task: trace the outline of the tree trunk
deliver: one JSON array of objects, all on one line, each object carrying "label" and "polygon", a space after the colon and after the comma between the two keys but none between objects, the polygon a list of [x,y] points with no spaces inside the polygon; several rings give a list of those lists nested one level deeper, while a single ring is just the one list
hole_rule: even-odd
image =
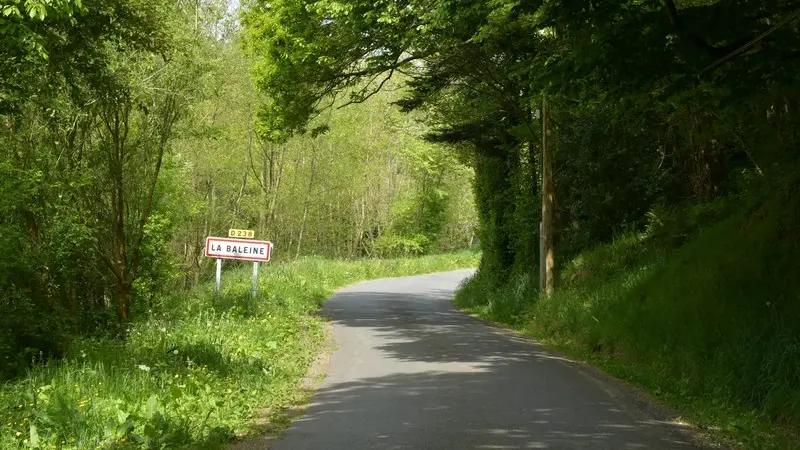
[{"label": "tree trunk", "polygon": [[267,233],[270,232],[274,223],[276,214],[279,190],[280,188],[283,175],[283,171],[285,159],[286,146],[284,144],[281,148],[280,158],[277,175],[274,172],[274,165],[273,161],[275,157],[274,152],[270,164],[270,176],[271,196],[269,208],[268,219]]},{"label": "tree trunk", "polygon": [[79,319],[78,305],[76,288],[74,286],[70,286],[69,290],[70,292],[70,309],[72,324],[72,329],[74,334],[77,336],[80,330]]},{"label": "tree trunk", "polygon": [[315,170],[317,150],[315,146],[312,155],[312,156],[308,188],[305,201],[301,226],[298,236],[295,259],[299,258],[301,250],[303,236],[307,222],[307,217],[315,176]]},{"label": "tree trunk", "polygon": [[118,302],[119,314],[120,319],[123,323],[128,321],[130,316],[130,309],[129,302],[132,284],[125,280],[118,280],[117,291],[117,298]]},{"label": "tree trunk", "polygon": [[553,235],[554,199],[555,194],[554,189],[552,161],[552,149],[550,139],[550,126],[549,113],[546,93],[543,100],[542,114],[543,132],[542,155],[542,249],[544,262],[543,284],[542,288],[546,296],[552,295],[554,284],[554,256]]},{"label": "tree trunk", "polygon": [[[260,195],[259,210],[259,222],[257,230],[261,239],[267,238],[266,232],[267,228],[267,220],[269,209],[269,195],[271,192],[271,187],[267,187],[272,181],[270,175],[270,180],[267,179],[267,159],[265,152],[262,152],[261,157],[261,161],[259,177],[262,188]],[[270,160],[270,165],[273,165]]]},{"label": "tree trunk", "polygon": [[[542,111],[537,111],[537,116],[531,115],[530,119],[531,127],[530,126],[531,137],[528,142],[528,163],[531,173],[531,194],[534,201],[541,193],[542,188],[540,183],[538,166],[541,158],[537,157],[537,152],[536,143],[533,136],[535,132],[535,123]],[[540,291],[544,283],[542,259],[542,235],[541,216],[537,216],[535,208],[531,208],[531,224],[535,231],[536,239],[532,240],[533,248],[532,254],[534,259],[531,263],[537,265],[539,270]],[[532,105],[532,109],[536,109],[537,105]],[[474,237],[474,230],[472,234]]]},{"label": "tree trunk", "polygon": [[242,182],[235,201],[234,202],[234,208],[232,218],[233,222],[231,228],[238,228],[239,221],[240,207],[241,199],[243,198],[247,184],[248,173],[250,168],[245,164],[243,171]]}]

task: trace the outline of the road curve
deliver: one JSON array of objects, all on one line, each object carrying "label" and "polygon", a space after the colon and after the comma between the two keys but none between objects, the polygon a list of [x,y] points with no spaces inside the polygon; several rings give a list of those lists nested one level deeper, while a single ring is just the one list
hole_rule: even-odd
[{"label": "road curve", "polygon": [[695,449],[673,425],[653,419],[628,392],[572,363],[509,333],[455,311],[450,304],[454,290],[472,271],[458,271],[420,276],[369,281],[340,290],[322,308],[333,324],[336,349],[331,358],[328,375],[306,410],[271,448],[279,450],[454,449]]}]

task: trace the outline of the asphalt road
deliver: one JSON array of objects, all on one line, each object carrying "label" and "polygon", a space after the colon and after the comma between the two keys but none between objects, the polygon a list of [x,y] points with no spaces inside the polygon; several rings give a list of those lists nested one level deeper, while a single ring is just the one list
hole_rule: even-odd
[{"label": "asphalt road", "polygon": [[339,291],[325,305],[322,312],[332,320],[337,348],[331,357],[328,375],[306,410],[271,448],[280,450],[329,449],[359,450],[364,449],[694,449],[677,425],[654,419],[653,412],[630,392],[602,376],[504,331],[455,311],[450,304],[454,290],[471,271],[458,271],[438,274],[365,282]]}]

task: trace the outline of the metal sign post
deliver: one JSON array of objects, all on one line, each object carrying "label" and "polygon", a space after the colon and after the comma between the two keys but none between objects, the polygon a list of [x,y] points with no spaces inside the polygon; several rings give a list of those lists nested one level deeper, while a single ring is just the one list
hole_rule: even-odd
[{"label": "metal sign post", "polygon": [[254,300],[257,296],[258,278],[258,274],[259,262],[257,262],[257,261],[253,263],[252,283],[252,287],[251,294]]},{"label": "metal sign post", "polygon": [[221,279],[222,259],[217,257],[216,262],[216,277],[215,292],[215,296],[219,297],[221,289]]}]

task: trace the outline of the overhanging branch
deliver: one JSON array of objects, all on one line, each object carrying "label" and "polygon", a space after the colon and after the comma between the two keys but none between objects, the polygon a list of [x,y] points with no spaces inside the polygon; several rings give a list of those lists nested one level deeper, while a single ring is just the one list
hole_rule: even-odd
[{"label": "overhanging branch", "polygon": [[800,7],[798,9],[781,21],[772,27],[741,46],[728,53],[703,69],[700,73],[703,73],[716,68],[733,58],[744,53],[758,43],[768,36],[794,19],[800,16]]}]

